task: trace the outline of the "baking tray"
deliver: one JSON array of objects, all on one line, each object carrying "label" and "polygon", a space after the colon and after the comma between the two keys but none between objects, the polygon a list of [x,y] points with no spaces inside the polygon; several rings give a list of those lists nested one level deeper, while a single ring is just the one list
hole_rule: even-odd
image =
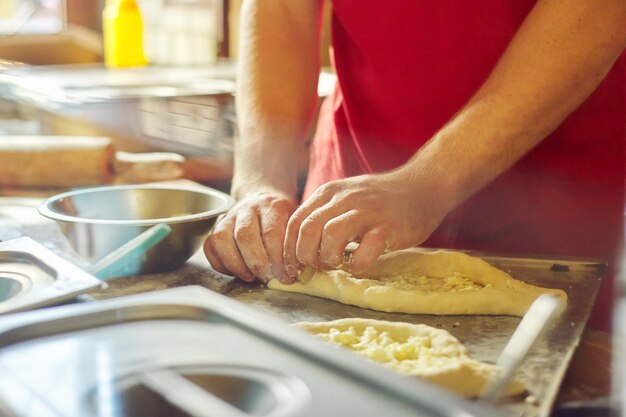
[{"label": "baking tray", "polygon": [[76,296],[101,287],[103,282],[74,265],[58,256],[44,246],[28,237],[21,237],[0,243],[0,314],[25,310],[50,305],[75,298]]},{"label": "baking tray", "polygon": [[[517,373],[530,392],[526,395],[507,399],[498,405],[499,415],[515,417],[544,417],[549,415],[564,376],[593,306],[606,269],[606,263],[595,259],[563,258],[542,258],[534,256],[513,256],[466,252],[484,260],[523,281],[548,288],[560,288],[568,294],[568,305],[563,314],[538,341]],[[467,346],[474,359],[494,364],[521,319],[517,317],[477,315],[473,316],[448,316],[393,314],[374,311],[306,295],[266,289],[258,285],[239,282],[226,294],[232,298],[264,311],[270,312],[290,322],[331,320],[350,317],[357,317],[425,324],[447,330]]]},{"label": "baking tray", "polygon": [[[8,316],[0,320],[0,414],[17,417],[163,416],[264,417],[433,416],[461,417],[490,416],[490,410],[413,379],[395,374],[374,363],[364,363],[356,356],[341,349],[330,349],[324,342],[269,315],[224,296],[198,286],[190,286],[90,303],[70,305]],[[180,406],[189,413],[181,415]]]}]

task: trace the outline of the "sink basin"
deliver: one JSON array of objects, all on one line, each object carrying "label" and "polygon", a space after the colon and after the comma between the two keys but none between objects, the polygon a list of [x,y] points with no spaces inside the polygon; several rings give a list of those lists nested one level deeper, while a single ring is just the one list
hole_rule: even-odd
[{"label": "sink basin", "polygon": [[23,287],[22,281],[25,277],[20,274],[18,274],[7,272],[0,272],[0,302],[7,300],[13,297],[22,291]]},{"label": "sink basin", "polygon": [[363,417],[467,417],[492,415],[480,404],[475,404],[433,386],[395,374],[374,363],[368,362],[347,351],[337,349],[310,335],[258,310],[201,287],[190,286],[131,296],[54,308],[43,312],[29,312],[0,321],[0,407],[22,417],[97,417],[162,417],[216,416],[223,417],[340,417],[357,415]]},{"label": "sink basin", "polygon": [[54,304],[71,299],[78,295],[101,287],[103,282],[55,254],[45,247],[28,237],[21,237],[0,243],[0,314],[26,310]]},{"label": "sink basin", "polygon": [[[119,413],[127,417],[161,416],[174,417],[187,417],[194,414],[196,408],[221,408],[220,416],[227,417],[231,415],[271,416],[291,414],[301,409],[301,404],[308,402],[308,390],[301,380],[265,370],[247,367],[218,365],[212,366],[179,367],[170,370],[139,373],[120,379],[113,384],[111,403],[116,404]],[[94,416],[106,415],[107,403],[102,401],[103,394],[102,389],[97,388],[92,391],[90,399]],[[197,397],[187,403],[182,402],[189,396],[179,398],[178,402],[167,399],[171,391],[177,389],[181,392],[181,385],[194,391]]]}]

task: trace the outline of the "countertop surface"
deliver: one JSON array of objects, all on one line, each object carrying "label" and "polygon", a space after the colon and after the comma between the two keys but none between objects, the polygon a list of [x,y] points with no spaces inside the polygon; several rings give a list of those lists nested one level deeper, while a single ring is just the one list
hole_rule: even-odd
[{"label": "countertop surface", "polygon": [[[555,400],[551,417],[587,417],[608,416],[610,412],[607,407],[608,400],[611,395],[612,355],[613,337],[608,333],[587,328],[583,333],[566,372]],[[188,285],[201,285],[221,293],[230,291],[232,287],[238,284],[229,279],[224,279],[212,273],[202,253],[197,253],[181,270],[170,273],[130,277],[112,281],[108,289],[90,294],[97,299],[102,299]],[[260,286],[253,285],[254,291],[260,290]]]},{"label": "countertop surface", "polygon": [[[551,415],[556,417],[609,415],[604,407],[611,393],[612,347],[613,341],[612,336],[604,332],[585,329],[556,396],[554,409]],[[178,270],[166,273],[126,277],[110,281],[107,289],[90,292],[88,297],[78,297],[89,302],[100,299],[104,299],[190,285],[200,285],[220,293],[227,293],[240,284],[231,278],[213,272],[200,250],[182,267]],[[43,243],[74,264],[81,265],[81,260],[68,247],[56,225],[52,222],[39,220],[27,207],[33,207],[37,199],[17,198],[15,202],[22,205],[19,214],[24,220],[16,222],[12,217],[16,214],[9,209],[6,202],[14,199],[4,197],[4,210],[0,210],[0,240],[7,240],[22,236],[28,236]],[[258,285],[252,285],[249,290],[258,292],[263,289]]]}]

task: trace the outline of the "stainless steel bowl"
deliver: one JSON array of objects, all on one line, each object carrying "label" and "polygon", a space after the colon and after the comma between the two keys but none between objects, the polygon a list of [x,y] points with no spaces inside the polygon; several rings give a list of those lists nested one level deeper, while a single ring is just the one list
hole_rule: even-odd
[{"label": "stainless steel bowl", "polygon": [[225,193],[206,187],[170,185],[147,185],[120,185],[83,188],[59,194],[45,200],[39,208],[39,212],[45,217],[55,220],[75,251],[90,262],[96,262],[155,224],[164,223],[171,227],[171,233],[147,252],[143,257],[126,266],[125,271],[129,274],[164,272],[178,268],[198,250],[218,217],[232,206],[233,200]]}]

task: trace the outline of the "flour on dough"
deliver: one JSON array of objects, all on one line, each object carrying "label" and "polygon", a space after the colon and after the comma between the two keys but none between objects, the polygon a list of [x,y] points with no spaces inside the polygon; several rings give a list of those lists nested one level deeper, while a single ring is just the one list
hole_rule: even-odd
[{"label": "flour on dough", "polygon": [[295,283],[286,285],[275,279],[269,281],[268,288],[307,294],[378,311],[415,314],[460,315],[474,314],[523,316],[535,299],[543,293],[553,294],[566,304],[567,296],[563,290],[543,288],[524,283],[481,259],[461,252],[442,250],[431,251],[418,248],[412,248],[383,254],[370,269],[361,274],[354,275],[344,269],[325,271],[316,270],[308,267],[304,269]]}]

